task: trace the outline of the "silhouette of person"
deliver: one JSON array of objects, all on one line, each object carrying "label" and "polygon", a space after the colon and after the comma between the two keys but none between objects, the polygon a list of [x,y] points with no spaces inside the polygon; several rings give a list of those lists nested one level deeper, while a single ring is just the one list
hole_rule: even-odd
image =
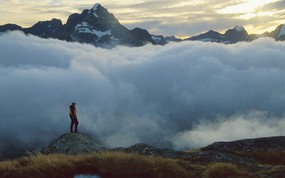
[{"label": "silhouette of person", "polygon": [[70,133],[73,133],[73,126],[75,126],[74,131],[75,133],[79,133],[78,132],[77,128],[79,123],[77,119],[76,109],[75,105],[77,104],[75,102],[71,102],[73,103],[69,106],[70,109],[69,114],[71,121],[70,129]]}]

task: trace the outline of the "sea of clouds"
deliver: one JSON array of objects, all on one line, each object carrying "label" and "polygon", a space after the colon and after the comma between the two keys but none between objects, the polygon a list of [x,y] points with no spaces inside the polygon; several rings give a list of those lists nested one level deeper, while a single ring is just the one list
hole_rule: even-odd
[{"label": "sea of clouds", "polygon": [[10,148],[40,149],[47,146],[52,140],[69,131],[70,120],[68,114],[70,102],[76,102],[79,122],[79,131],[90,134],[100,140],[109,147],[130,146],[137,143],[142,142],[162,147],[170,147],[176,149],[185,149],[205,146],[215,141],[226,141],[247,138],[280,135],[285,135],[285,42],[276,42],[268,38],[263,38],[250,43],[244,42],[231,45],[226,45],[214,43],[192,42],[171,43],[165,46],[159,46],[147,45],[143,47],[117,47],[110,50],[98,48],[86,44],[70,43],[53,39],[43,39],[18,32],[10,32],[0,35],[0,150],[14,150]]}]

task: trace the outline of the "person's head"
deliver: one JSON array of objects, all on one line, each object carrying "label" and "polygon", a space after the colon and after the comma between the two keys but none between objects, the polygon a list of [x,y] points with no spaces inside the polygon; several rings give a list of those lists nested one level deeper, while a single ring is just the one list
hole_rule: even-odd
[{"label": "person's head", "polygon": [[77,104],[74,102],[72,102],[72,105],[75,106]]}]

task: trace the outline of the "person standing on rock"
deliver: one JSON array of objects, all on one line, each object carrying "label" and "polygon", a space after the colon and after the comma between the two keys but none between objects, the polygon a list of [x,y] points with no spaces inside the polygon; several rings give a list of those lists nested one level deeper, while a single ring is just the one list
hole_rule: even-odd
[{"label": "person standing on rock", "polygon": [[78,132],[77,128],[79,123],[77,119],[76,109],[75,105],[77,104],[75,102],[71,102],[73,103],[69,106],[70,109],[69,114],[71,121],[70,129],[70,133],[73,133],[73,126],[75,127],[74,132],[77,133],[78,133]]}]

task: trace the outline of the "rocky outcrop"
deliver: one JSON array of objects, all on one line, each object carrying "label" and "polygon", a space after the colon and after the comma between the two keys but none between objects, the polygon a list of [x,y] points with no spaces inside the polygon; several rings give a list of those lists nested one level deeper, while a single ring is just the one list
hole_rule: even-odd
[{"label": "rocky outcrop", "polygon": [[154,156],[171,157],[177,157],[178,154],[180,154],[176,151],[172,149],[168,148],[158,148],[154,146],[143,143],[139,143],[130,147],[124,148],[121,147],[112,149],[108,150],[110,151],[120,151],[130,153],[136,153],[145,155],[150,156]]},{"label": "rocky outcrop", "polygon": [[215,162],[232,163],[242,166],[248,166],[252,167],[252,166],[256,165],[255,161],[252,159],[244,157],[238,155],[222,153],[222,152],[210,150],[210,151],[185,152],[183,151],[176,151],[172,149],[166,148],[158,148],[154,146],[143,143],[139,143],[134,145],[130,147],[124,148],[120,147],[120,148],[109,149],[108,151],[110,151],[114,152],[119,151],[129,153],[133,153],[157,157],[164,157],[169,158],[180,159],[194,162],[205,163]]},{"label": "rocky outcrop", "polygon": [[44,154],[52,154],[56,153],[61,154],[74,154],[72,155],[80,154],[84,154],[89,153],[98,152],[106,150],[107,149],[100,144],[96,142],[90,137],[87,135],[80,133],[67,133],[63,135],[58,139],[52,142],[47,148],[42,150],[43,155]]},{"label": "rocky outcrop", "polygon": [[200,149],[201,151],[190,152],[180,151],[176,151],[172,149],[166,148],[158,148],[154,146],[142,143],[137,144],[127,148],[116,148],[108,150],[110,151],[121,151],[129,153],[136,153],[145,155],[150,156],[158,156],[170,158],[181,159],[190,161],[195,162],[204,163],[217,162],[232,163],[241,166],[251,167],[257,170],[258,166],[256,160],[249,156],[244,155],[258,151],[283,150],[285,150],[285,137],[283,136],[278,137],[271,137],[241,140],[229,142],[216,142],[205,147]]},{"label": "rocky outcrop", "polygon": [[218,151],[224,153],[238,153],[236,152],[250,153],[258,151],[280,150],[285,150],[285,136],[280,136],[276,137],[268,137],[251,139],[247,139],[235,141],[227,142],[216,142],[207,146],[201,149],[204,151]]}]

